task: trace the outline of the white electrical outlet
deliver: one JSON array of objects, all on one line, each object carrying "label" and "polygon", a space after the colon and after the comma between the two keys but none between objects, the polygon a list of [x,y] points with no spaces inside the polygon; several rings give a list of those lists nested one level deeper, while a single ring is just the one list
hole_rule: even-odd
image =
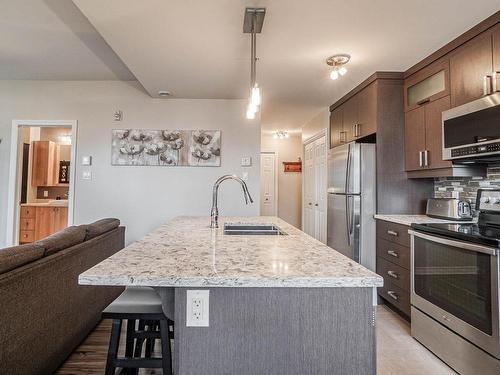
[{"label": "white electrical outlet", "polygon": [[49,191],[45,190],[43,191],[43,195],[46,199],[49,195]]},{"label": "white electrical outlet", "polygon": [[186,319],[186,326],[197,327],[209,327],[209,290],[187,290]]},{"label": "white electrical outlet", "polygon": [[82,179],[85,180],[91,180],[92,178],[92,172],[88,170],[84,170],[83,172],[82,170]]}]

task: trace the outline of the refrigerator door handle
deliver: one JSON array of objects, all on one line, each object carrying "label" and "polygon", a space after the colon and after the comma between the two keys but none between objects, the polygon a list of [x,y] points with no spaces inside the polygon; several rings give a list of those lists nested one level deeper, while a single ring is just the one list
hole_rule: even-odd
[{"label": "refrigerator door handle", "polygon": [[347,193],[351,192],[350,191],[350,179],[351,159],[351,144],[348,144],[347,157],[346,165],[345,188],[344,192]]},{"label": "refrigerator door handle", "polygon": [[347,245],[350,246],[351,246],[351,238],[350,219],[350,215],[349,200],[350,196],[346,196],[345,199],[345,203],[346,207],[345,211],[346,219],[347,241]]}]

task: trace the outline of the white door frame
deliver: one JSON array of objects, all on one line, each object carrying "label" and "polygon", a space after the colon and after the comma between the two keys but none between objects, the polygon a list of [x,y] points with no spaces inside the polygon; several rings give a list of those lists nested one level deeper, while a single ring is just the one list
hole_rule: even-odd
[{"label": "white door frame", "polygon": [[[305,159],[305,147],[309,144],[319,139],[324,136],[325,138],[325,167],[327,170],[328,162],[328,148],[329,142],[328,137],[329,129],[325,128],[312,136],[303,141],[302,148],[302,154],[303,166]],[[302,180],[302,205],[301,209],[302,213],[302,229],[304,229],[304,217],[305,211],[303,206],[305,201],[305,196],[304,198],[305,190],[305,182],[303,177]],[[327,192],[327,188],[326,186],[324,191],[325,197],[325,202],[327,202],[328,195]],[[326,234],[327,228],[327,224],[325,219],[324,230]],[[326,181],[328,180],[327,173],[328,171],[325,171]],[[327,208],[325,206],[325,211]]]},{"label": "white door frame", "polygon": [[279,168],[278,159],[278,152],[274,151],[261,151],[260,155],[265,154],[274,154],[275,160],[275,170],[274,177],[275,181],[274,186],[275,193],[274,191],[275,199],[275,205],[274,216],[278,217],[279,209],[279,205],[278,194],[279,188],[278,190],[279,173],[278,166]]},{"label": "white door frame", "polygon": [[21,126],[34,127],[71,127],[71,137],[72,141],[71,148],[69,195],[68,200],[68,225],[72,225],[74,221],[75,183],[76,170],[77,135],[78,125],[77,120],[12,120],[11,144],[10,155],[9,181],[7,215],[6,245],[11,246],[18,243],[19,237],[19,232],[18,227],[20,215],[19,203],[20,199],[20,194],[21,176],[18,172],[18,159],[19,129]]}]

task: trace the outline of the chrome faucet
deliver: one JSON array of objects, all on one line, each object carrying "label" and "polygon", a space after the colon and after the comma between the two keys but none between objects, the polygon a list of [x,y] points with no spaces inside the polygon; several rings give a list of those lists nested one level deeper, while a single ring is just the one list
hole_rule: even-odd
[{"label": "chrome faucet", "polygon": [[217,180],[214,184],[213,189],[212,203],[211,214],[211,221],[210,228],[218,228],[218,190],[221,183],[226,180],[232,179],[240,183],[242,187],[245,200],[246,204],[253,203],[253,200],[250,194],[247,186],[245,182],[240,178],[235,175],[224,175]]}]

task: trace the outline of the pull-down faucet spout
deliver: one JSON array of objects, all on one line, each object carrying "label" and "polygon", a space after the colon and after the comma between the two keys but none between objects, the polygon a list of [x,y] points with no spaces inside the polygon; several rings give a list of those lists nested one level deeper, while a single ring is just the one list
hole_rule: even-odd
[{"label": "pull-down faucet spout", "polygon": [[210,228],[218,228],[218,190],[220,185],[223,181],[231,179],[239,182],[242,187],[243,192],[246,204],[253,203],[253,200],[250,194],[247,186],[245,182],[240,178],[235,175],[224,175],[217,180],[214,184],[213,189],[212,203],[211,214],[211,221]]}]

